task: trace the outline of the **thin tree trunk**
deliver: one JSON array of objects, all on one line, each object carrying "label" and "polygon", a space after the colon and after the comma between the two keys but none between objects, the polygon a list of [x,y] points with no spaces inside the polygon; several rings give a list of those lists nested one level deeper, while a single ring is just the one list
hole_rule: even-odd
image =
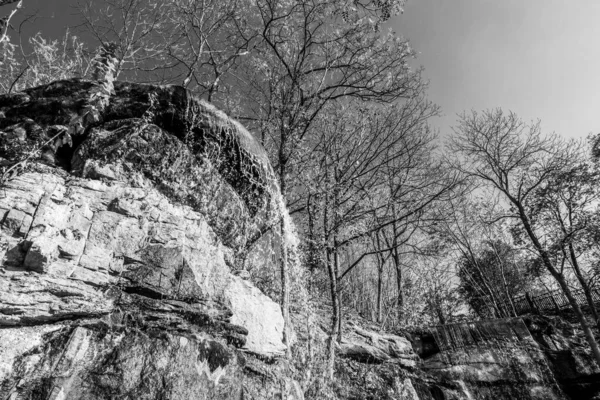
[{"label": "thin tree trunk", "polygon": [[[508,260],[501,259],[499,253],[496,248],[492,242],[492,248],[497,259],[500,265],[500,275],[501,273],[504,295],[506,296],[506,300],[501,303],[505,306],[505,312],[507,317],[515,317],[517,316],[513,301],[511,296],[509,292],[509,287],[506,279],[505,270],[505,264]],[[509,306],[511,307],[509,310]]]},{"label": "thin tree trunk", "polygon": [[[287,225],[287,218],[284,218],[284,213],[286,213],[287,175],[285,157],[283,157],[283,150],[281,150],[279,156],[279,170],[280,190],[282,198],[281,203],[280,227],[281,249],[281,261],[280,265],[281,281],[281,304],[284,323],[283,338],[283,342],[286,346],[285,355],[287,359],[291,358],[291,353],[290,318],[289,314],[290,290],[289,271],[288,244],[286,238],[290,228]],[[282,146],[284,145],[282,141]]]},{"label": "thin tree trunk", "polygon": [[439,304],[436,304],[435,308],[441,326],[446,324],[446,320],[444,316],[441,308]]},{"label": "thin tree trunk", "polygon": [[568,244],[570,259],[571,257],[571,263],[575,272],[575,274],[584,292],[588,305],[589,306],[598,329],[600,332],[600,320],[598,314],[592,295],[590,288],[580,269],[579,265],[572,243]]},{"label": "thin tree trunk", "polygon": [[377,323],[381,323],[383,318],[383,294],[382,296],[383,288],[383,264],[379,256],[378,259],[378,275],[377,298],[377,314],[376,319]]},{"label": "thin tree trunk", "polygon": [[593,354],[595,358],[598,365],[600,365],[600,348],[599,348],[593,333],[587,322],[583,313],[567,284],[562,274],[558,274],[555,270],[556,275],[555,278],[557,280],[569,302],[572,308],[580,322],[582,329],[591,348]]},{"label": "thin tree trunk", "polygon": [[[340,247],[338,239],[338,230],[340,225],[339,216],[339,174],[336,166],[334,169],[334,181],[335,185],[333,193],[333,202],[334,206],[333,211],[333,220],[334,224],[333,239],[333,257],[334,255],[333,275],[336,285],[336,290],[339,279],[339,249]],[[337,324],[337,332],[336,339],[339,344],[342,340],[342,316],[341,301],[342,295],[336,291],[336,300],[334,304],[334,313],[336,314]]]},{"label": "thin tree trunk", "polygon": [[333,304],[337,322],[336,337],[337,342],[341,344],[342,338],[342,314],[340,297],[340,293],[337,293],[337,285],[339,278],[339,258],[337,236],[334,236],[333,263],[333,277],[335,281],[336,285],[336,294],[335,298],[336,300]]},{"label": "thin tree trunk", "polygon": [[308,259],[309,277],[308,288],[309,294],[312,290],[315,272],[319,266],[318,263],[318,246],[316,245],[317,241],[317,234],[315,230],[315,219],[313,203],[313,196],[309,194],[307,201],[308,230],[309,249],[308,250]]},{"label": "thin tree trunk", "polygon": [[[393,258],[395,266],[396,272],[397,294],[397,318],[399,323],[403,320],[404,302],[402,282],[402,267],[400,263],[400,259],[398,251],[398,236],[399,234],[396,220],[392,223],[393,235]],[[392,207],[392,212],[395,219],[396,213],[395,204],[393,202]]]},{"label": "thin tree trunk", "polygon": [[291,358],[291,348],[289,327],[290,327],[289,305],[290,301],[289,263],[288,254],[288,249],[286,241],[285,242],[286,235],[289,229],[286,218],[281,218],[280,226],[281,234],[281,268],[280,266],[282,287],[281,288],[281,303],[284,322],[283,342],[286,346],[286,351],[285,353],[287,358]]},{"label": "thin tree trunk", "polygon": [[[593,316],[595,322],[598,329],[600,330],[600,320],[598,314],[591,292],[589,285],[582,273],[579,265],[573,244],[569,241],[567,245],[569,252],[569,256],[573,269],[578,280],[581,286]],[[562,231],[565,236],[568,235],[567,227],[561,218],[559,217],[560,226]],[[572,226],[573,224],[572,214],[573,213],[569,212],[568,217],[569,225]],[[566,256],[564,253],[564,247],[563,250],[563,254]]]},{"label": "thin tree trunk", "polygon": [[[377,299],[377,317],[376,319],[378,323],[382,323],[383,313],[383,308],[382,304],[383,298],[382,294],[383,288],[383,257],[381,253],[377,253],[378,273]],[[378,250],[382,249],[380,241],[379,232],[376,232],[376,241]]]},{"label": "thin tree trunk", "polygon": [[339,302],[337,288],[337,281],[334,266],[334,262],[332,259],[332,250],[328,248],[327,251],[327,265],[330,281],[330,291],[332,303],[332,308],[331,330],[328,342],[328,374],[330,379],[333,379],[334,375],[335,359],[335,349],[338,336],[339,322],[338,320],[339,316]]},{"label": "thin tree trunk", "polygon": [[562,273],[559,273],[554,267],[547,253],[542,246],[534,232],[529,222],[529,220],[521,204],[513,200],[513,204],[517,207],[521,221],[531,241],[541,257],[542,261],[547,269],[559,284],[563,292],[567,298],[579,322],[589,344],[595,359],[598,366],[600,366],[600,349],[592,331],[589,326],[582,311],[567,284]]},{"label": "thin tree trunk", "polygon": [[330,246],[329,229],[329,195],[327,191],[325,194],[325,205],[323,215],[323,228],[326,256],[326,262],[329,278],[330,294],[332,303],[331,328],[327,344],[327,374],[330,380],[333,380],[335,368],[335,355],[336,339],[338,335],[338,317],[339,315],[337,311],[338,307],[338,298],[337,277],[334,268],[332,257],[333,250]]},{"label": "thin tree trunk", "polygon": [[[513,298],[511,294],[508,289],[508,285],[505,278],[504,269],[502,274],[505,288],[505,290],[507,297],[507,301],[511,308],[514,317],[517,317],[518,315],[514,302]],[[511,263],[514,267],[515,264],[514,259],[514,255],[515,254],[511,253]]]},{"label": "thin tree trunk", "polygon": [[404,305],[404,300],[402,284],[402,266],[401,266],[397,248],[394,248],[393,253],[393,258],[395,266],[396,273],[397,295],[397,318],[400,323],[404,315],[403,311]]}]

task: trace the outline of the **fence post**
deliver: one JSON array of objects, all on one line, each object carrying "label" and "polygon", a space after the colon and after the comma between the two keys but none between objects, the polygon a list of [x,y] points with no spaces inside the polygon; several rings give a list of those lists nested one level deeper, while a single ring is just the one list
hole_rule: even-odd
[{"label": "fence post", "polygon": [[526,299],[529,304],[530,308],[533,313],[539,314],[539,310],[528,292],[526,292],[525,295]]},{"label": "fence post", "polygon": [[560,308],[554,297],[552,293],[550,293],[550,297],[557,313],[558,315],[560,312]]}]

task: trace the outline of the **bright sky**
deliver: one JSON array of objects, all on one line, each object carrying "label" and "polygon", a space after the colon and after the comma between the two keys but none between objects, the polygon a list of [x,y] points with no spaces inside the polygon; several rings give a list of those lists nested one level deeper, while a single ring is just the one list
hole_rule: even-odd
[{"label": "bright sky", "polygon": [[412,45],[420,54],[416,63],[425,67],[425,76],[430,82],[429,97],[441,107],[445,116],[433,122],[445,136],[456,120],[456,114],[464,110],[500,107],[514,111],[524,120],[541,119],[543,130],[571,137],[585,137],[589,132],[600,133],[600,0],[408,0],[404,14],[393,25],[395,30],[411,40]]},{"label": "bright sky", "polygon": [[[429,98],[442,107],[443,117],[432,122],[445,136],[456,121],[456,114],[466,110],[499,107],[516,112],[525,120],[541,119],[543,129],[548,132],[554,131],[564,136],[585,137],[589,132],[600,133],[600,0],[408,0],[404,15],[392,24],[397,32],[410,39],[414,48],[420,53],[416,63],[425,67],[425,77],[430,81]],[[56,36],[65,25],[76,23],[69,6],[74,0],[23,0],[27,13],[39,10],[40,14],[48,17],[36,21],[35,28]],[[3,6],[2,15],[10,8]]]}]

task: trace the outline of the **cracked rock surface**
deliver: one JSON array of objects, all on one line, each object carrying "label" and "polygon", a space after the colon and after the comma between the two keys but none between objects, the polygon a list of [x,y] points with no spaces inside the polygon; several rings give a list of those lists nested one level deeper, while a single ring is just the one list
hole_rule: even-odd
[{"label": "cracked rock surface", "polygon": [[[276,188],[269,180],[272,172],[263,150],[239,124],[178,88],[117,83],[111,103],[100,122],[74,138],[74,148],[49,148],[45,164],[33,159],[0,187],[0,399],[235,399],[260,394],[260,398],[281,398],[281,384],[259,374],[245,372],[252,363],[265,363],[268,370],[276,369],[286,346],[282,343],[283,319],[279,305],[231,270],[237,267],[247,237],[269,221]],[[11,145],[0,148],[0,160],[5,167],[24,157],[25,151],[49,136],[53,126],[64,124],[81,109],[91,83],[74,80],[57,82],[14,95],[0,96],[0,142]],[[297,390],[284,398],[295,399],[303,397]],[[149,92],[159,100],[152,104]],[[282,387],[298,387],[292,381]]]}]

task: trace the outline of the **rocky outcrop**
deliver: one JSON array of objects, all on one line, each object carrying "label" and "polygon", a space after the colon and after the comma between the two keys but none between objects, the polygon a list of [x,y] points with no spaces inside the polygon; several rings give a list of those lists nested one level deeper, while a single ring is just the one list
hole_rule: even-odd
[{"label": "rocky outcrop", "polygon": [[587,347],[583,334],[562,319],[537,316],[528,316],[524,318],[503,319],[460,324],[443,327],[447,334],[441,336],[438,329],[431,329],[434,334],[422,332],[412,336],[414,347],[422,358],[420,369],[436,381],[446,383],[439,386],[441,399],[495,399],[572,399],[583,400],[600,398],[599,371]]},{"label": "rocky outcrop", "polygon": [[[277,369],[285,347],[282,342],[283,320],[279,306],[234,270],[240,268],[247,238],[274,219],[278,194],[265,153],[242,127],[217,110],[176,87],[159,87],[117,83],[110,104],[96,123],[60,143],[49,141],[80,112],[92,83],[74,80],[59,82],[0,98],[0,160],[5,169],[20,160],[19,168],[4,180],[0,189],[0,398],[121,399],[237,399],[246,395],[280,399],[282,386],[288,399],[303,397],[285,371],[275,374],[263,372]],[[25,157],[40,149],[42,164],[36,157]]]},{"label": "rocky outcrop", "polygon": [[[192,313],[197,305],[210,311],[215,311],[214,302],[231,311],[230,320],[242,326],[253,324],[245,347],[257,353],[273,356],[282,352],[281,334],[283,322],[276,304],[239,277],[232,275],[225,261],[225,253],[230,250],[221,245],[202,215],[186,207],[176,207],[154,189],[132,187],[116,182],[109,185],[98,181],[59,175],[49,172],[24,173],[6,184],[0,208],[5,216],[2,225],[1,238],[3,245],[4,270],[0,282],[0,325],[29,325],[71,319],[79,316],[92,317],[107,315],[124,302],[123,297],[139,297],[149,301],[160,300],[157,312],[169,315]],[[256,323],[263,318],[270,322],[264,324]]]},{"label": "rocky outcrop", "polygon": [[[591,400],[600,398],[599,371],[588,349],[583,334],[573,325],[560,319],[534,316],[453,324],[412,332],[382,332],[375,325],[352,314],[346,316],[342,341],[338,348],[339,359],[336,366],[337,380],[335,385],[337,397],[345,399],[363,399],[476,400],[483,399],[564,400],[568,399]],[[324,318],[319,324],[327,323]]]},{"label": "rocky outcrop", "polygon": [[454,382],[456,388],[452,390],[442,390],[446,397],[455,396],[459,398],[486,399],[514,399],[559,400],[566,399],[550,370],[542,352],[535,344],[511,346],[497,346],[477,347],[444,352],[425,360],[421,366],[424,371],[444,382]]},{"label": "rocky outcrop", "polygon": [[347,327],[341,343],[339,345],[338,352],[341,357],[348,358],[359,362],[368,364],[395,363],[407,368],[414,368],[417,364],[418,359],[408,339],[402,336],[366,329],[354,321],[350,321]]},{"label": "rocky outcrop", "polygon": [[550,317],[530,316],[524,319],[532,337],[542,351],[553,375],[564,393],[568,398],[581,400],[590,399],[600,399],[600,369],[596,364],[590,351],[584,335],[577,323],[573,324],[558,317]]},{"label": "rocky outcrop", "polygon": [[[308,385],[308,395],[315,399],[325,398],[374,400],[438,400],[430,394],[435,391],[440,383],[420,370],[420,359],[414,351],[410,342],[403,333],[384,332],[377,324],[362,318],[350,310],[345,310],[344,317],[342,340],[336,347],[335,381],[329,383],[328,392],[315,394],[311,392],[312,388]],[[315,375],[319,373],[319,368],[324,369],[327,363],[324,358],[328,336],[328,328],[331,318],[331,308],[324,304],[309,303],[312,313],[305,310],[292,316],[298,337],[297,348],[308,347],[313,358],[312,362]]]}]

